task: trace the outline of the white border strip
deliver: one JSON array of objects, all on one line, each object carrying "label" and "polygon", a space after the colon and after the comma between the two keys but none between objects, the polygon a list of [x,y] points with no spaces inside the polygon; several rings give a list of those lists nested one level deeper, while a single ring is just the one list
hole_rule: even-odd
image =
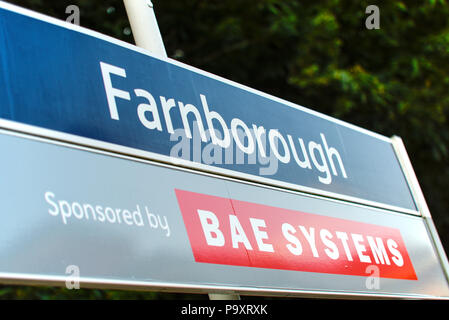
[{"label": "white border strip", "polygon": [[398,159],[398,160],[410,189],[416,205],[419,211],[423,217],[431,217],[430,211],[428,207],[421,188],[413,168],[404,144],[401,138],[397,136],[393,136],[391,139],[392,145]]},{"label": "white border strip", "polygon": [[323,200],[335,203],[368,209],[386,214],[402,215],[405,213],[393,211],[379,207],[368,206],[368,205],[357,203],[348,203],[348,201],[334,198],[329,198],[319,195],[317,195],[270,185],[263,185],[256,182],[243,180],[238,178],[234,178],[229,176],[223,176],[190,168],[160,162],[150,159],[137,157],[119,153],[103,149],[99,149],[84,145],[80,145],[60,140],[51,139],[43,136],[33,135],[19,131],[14,131],[7,129],[5,129],[0,126],[0,134],[3,134],[59,146],[98,154],[126,160],[147,164],[170,169],[208,177],[243,184],[287,193],[299,195],[315,199]]},{"label": "white border strip", "polygon": [[[276,180],[211,166],[175,158],[137,149],[73,135],[52,130],[24,124],[4,119],[0,119],[0,126],[7,129],[17,131],[92,147],[137,157],[152,159],[157,161],[184,166],[207,172],[216,173],[229,176],[240,179],[253,181],[268,185],[295,190],[331,198],[341,199],[347,201],[404,213],[415,215],[421,215],[418,211],[345,195]],[[122,41],[89,29],[54,18],[23,8],[1,1],[0,2],[0,8],[40,20],[71,30],[104,40],[117,45],[172,64],[247,91],[259,95],[288,106],[343,126],[384,141],[391,144],[391,140],[384,136],[306,108],[234,82],[171,59],[164,59],[160,57],[154,56],[149,52],[143,49]]]},{"label": "white border strip", "polygon": [[142,150],[106,142],[48,129],[4,119],[0,119],[0,128],[65,142],[121,154],[137,158],[158,161],[164,163],[198,170],[203,172],[228,176],[246,182],[250,181],[260,185],[264,185],[278,187],[289,190],[293,190],[319,196],[327,197],[333,199],[338,199],[350,202],[407,214],[416,215],[421,215],[418,211],[413,210],[349,196],[284,182],[277,180],[255,176],[227,169],[219,168],[185,160],[162,155]]}]

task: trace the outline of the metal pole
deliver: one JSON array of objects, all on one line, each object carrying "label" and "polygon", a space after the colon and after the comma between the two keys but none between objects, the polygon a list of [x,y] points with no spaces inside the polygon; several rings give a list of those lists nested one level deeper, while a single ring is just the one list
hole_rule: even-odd
[{"label": "metal pole", "polygon": [[[165,47],[163,43],[162,37],[159,29],[151,0],[123,0],[136,44],[136,45],[145,49],[158,57],[167,58]],[[225,294],[209,293],[209,300],[240,300],[240,296],[237,294]]]},{"label": "metal pole", "polygon": [[149,51],[153,54],[159,57],[166,58],[167,56],[165,48],[153,8],[153,3],[149,0],[123,0],[130,23],[134,38],[137,46],[141,47]]}]

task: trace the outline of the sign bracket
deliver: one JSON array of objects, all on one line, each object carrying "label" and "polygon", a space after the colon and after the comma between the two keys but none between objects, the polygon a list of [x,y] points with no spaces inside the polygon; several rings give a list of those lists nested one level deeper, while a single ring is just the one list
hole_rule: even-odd
[{"label": "sign bracket", "polygon": [[449,267],[448,260],[433,221],[423,193],[413,168],[402,139],[397,136],[391,137],[392,145],[411,191],[414,200],[419,211],[422,216],[431,238],[435,247],[436,252],[440,261],[441,266],[449,283]]}]

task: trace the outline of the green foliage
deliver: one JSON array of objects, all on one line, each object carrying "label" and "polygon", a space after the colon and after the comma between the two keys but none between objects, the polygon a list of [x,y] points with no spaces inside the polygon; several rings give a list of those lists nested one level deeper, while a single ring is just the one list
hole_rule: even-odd
[{"label": "green foliage", "polygon": [[[449,5],[445,0],[399,1],[376,1],[324,0],[310,1],[288,0],[207,0],[154,0],[155,9],[169,56],[208,71],[388,136],[399,135],[404,141],[426,197],[444,245],[449,249],[449,176],[448,155],[449,132],[448,120],[449,108]],[[81,10],[81,25],[132,43],[132,35],[126,35],[125,29],[129,26],[121,0],[97,1],[80,0],[75,1],[16,0],[11,2],[64,19],[66,5],[77,4]],[[0,297],[20,297],[23,290],[25,298],[69,297],[66,291],[58,289],[14,289],[7,287],[0,290]],[[380,29],[369,30],[365,29],[365,7],[375,3],[380,9]],[[86,298],[114,298],[108,292],[92,291],[84,294]]]},{"label": "green foliage", "polygon": [[23,299],[29,300],[33,299],[44,300],[91,300],[96,299],[119,300],[152,300],[156,299],[163,300],[181,300],[185,299],[194,300],[201,300],[208,299],[208,295],[194,294],[164,293],[156,292],[133,291],[121,290],[109,290],[87,289],[70,290],[65,288],[53,287],[18,286],[0,286],[0,299]]}]

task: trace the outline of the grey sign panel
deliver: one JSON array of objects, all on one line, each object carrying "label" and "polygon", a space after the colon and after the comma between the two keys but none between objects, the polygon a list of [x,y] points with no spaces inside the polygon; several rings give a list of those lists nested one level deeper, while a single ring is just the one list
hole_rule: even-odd
[{"label": "grey sign panel", "polygon": [[[258,294],[293,295],[318,294],[417,297],[449,297],[448,284],[433,248],[424,220],[420,217],[402,214],[255,185],[172,167],[54,143],[50,141],[2,131],[0,138],[0,147],[5,151],[0,159],[1,224],[0,229],[0,277],[2,282],[30,282],[63,284],[79,273],[81,286],[141,288],[163,290],[201,292],[221,291]],[[298,243],[284,241],[292,235],[299,236],[300,230],[288,230],[287,222],[295,227],[297,221],[304,225],[310,237],[313,225],[323,244],[316,241],[317,261],[311,243],[302,239],[302,253],[298,254]],[[214,203],[229,202],[233,208],[228,215],[233,227],[226,231],[223,219],[215,230],[213,223]],[[264,210],[273,210],[273,215],[284,219],[285,237],[274,238],[271,227],[276,221],[261,217]],[[342,249],[343,241],[338,243],[332,225],[339,226],[340,235],[350,235],[348,252]],[[205,261],[200,259],[220,259],[212,254],[201,257],[201,252],[226,250],[228,261]],[[197,206],[211,219],[201,220],[204,225],[194,225],[201,213],[191,215],[190,208]],[[377,259],[368,245],[368,235],[377,241]],[[245,221],[245,209],[261,208],[260,212],[251,210],[252,220]],[[289,244],[292,256],[277,254]],[[249,260],[239,259],[238,250],[245,250]],[[330,264],[331,258],[339,251],[339,257]],[[196,228],[202,232],[190,234]],[[220,232],[224,240],[220,247]],[[370,256],[370,262],[362,261]]]}]

